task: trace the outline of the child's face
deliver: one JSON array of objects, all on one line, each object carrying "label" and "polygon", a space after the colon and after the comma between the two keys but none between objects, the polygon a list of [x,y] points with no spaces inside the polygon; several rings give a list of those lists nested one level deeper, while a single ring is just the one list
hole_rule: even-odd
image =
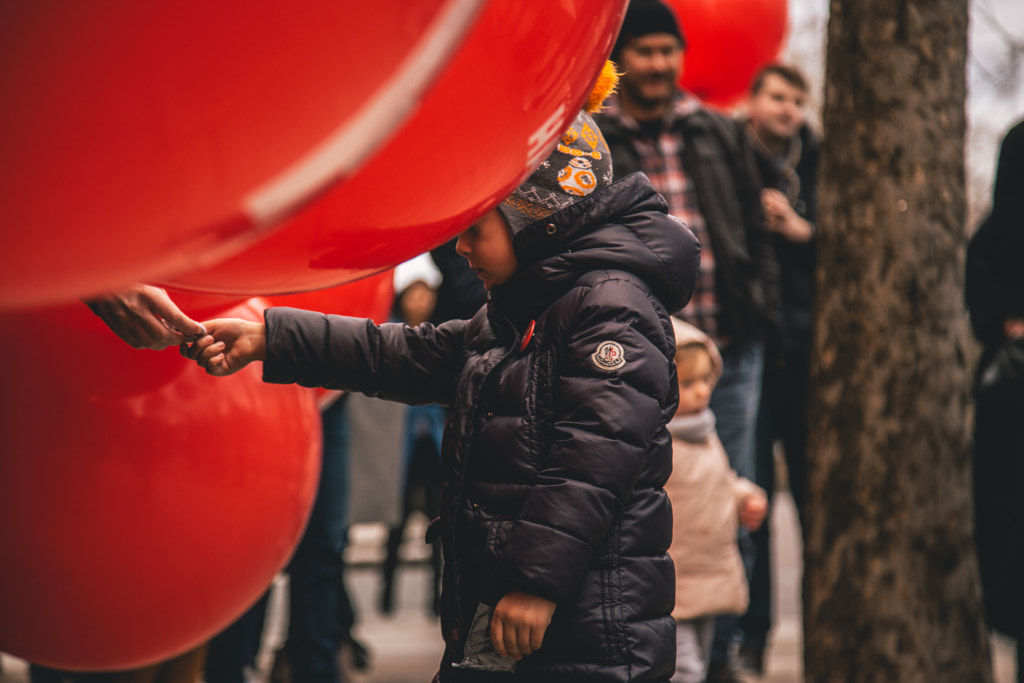
[{"label": "child's face", "polygon": [[518,267],[509,230],[498,209],[493,209],[460,235],[456,245],[456,252],[468,260],[471,266],[488,290],[507,281]]},{"label": "child's face", "polygon": [[685,350],[677,356],[676,361],[679,390],[679,405],[675,415],[685,415],[698,413],[708,407],[713,387],[713,365],[709,354],[701,349]]}]

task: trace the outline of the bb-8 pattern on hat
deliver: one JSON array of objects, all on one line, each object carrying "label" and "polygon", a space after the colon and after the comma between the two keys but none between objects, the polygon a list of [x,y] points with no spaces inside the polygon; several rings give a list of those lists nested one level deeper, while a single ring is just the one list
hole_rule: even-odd
[{"label": "bb-8 pattern on hat", "polygon": [[[597,179],[594,173],[591,161],[582,157],[587,156],[597,160],[602,159],[602,153],[596,149],[602,138],[588,124],[584,123],[580,132],[573,128],[568,129],[557,147],[557,151],[573,157],[567,166],[560,171],[557,178],[559,184],[567,193],[579,196],[589,195],[597,185]],[[568,147],[581,138],[591,147],[590,151]]]},{"label": "bb-8 pattern on hat", "polygon": [[562,169],[558,176],[559,185],[568,193],[580,196],[585,196],[591,193],[596,185],[596,178],[592,170],[589,160],[580,158],[575,158],[570,161],[569,165]]},{"label": "bb-8 pattern on hat", "polygon": [[612,182],[613,178],[610,152],[598,127],[586,112],[580,112],[573,123],[564,133],[555,148],[527,180],[505,199],[498,207],[514,235],[528,225],[565,208]]}]

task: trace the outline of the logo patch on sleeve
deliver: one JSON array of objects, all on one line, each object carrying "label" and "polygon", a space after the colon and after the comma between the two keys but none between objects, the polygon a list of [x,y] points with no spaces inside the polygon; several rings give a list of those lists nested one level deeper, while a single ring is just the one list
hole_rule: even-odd
[{"label": "logo patch on sleeve", "polygon": [[626,360],[623,348],[620,344],[614,341],[604,341],[598,345],[597,350],[593,353],[591,357],[595,365],[599,368],[605,370],[612,370],[620,368],[626,364]]}]

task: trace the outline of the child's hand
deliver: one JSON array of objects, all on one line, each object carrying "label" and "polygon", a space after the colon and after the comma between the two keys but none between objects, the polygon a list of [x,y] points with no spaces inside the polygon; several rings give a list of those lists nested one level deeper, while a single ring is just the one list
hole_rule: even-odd
[{"label": "child's hand", "polygon": [[517,660],[530,654],[541,647],[544,635],[557,605],[549,600],[523,592],[514,592],[506,595],[495,606],[490,629],[492,642],[496,653],[503,657],[510,656]]},{"label": "child's hand", "polygon": [[758,493],[746,497],[742,502],[739,512],[739,519],[741,526],[750,531],[756,531],[762,524],[766,516],[768,504],[766,497],[762,493]]},{"label": "child's hand", "polygon": [[186,342],[180,345],[180,353],[187,358],[194,360],[211,375],[224,376],[232,374],[242,369],[250,362],[265,359],[266,351],[266,337],[265,324],[238,319],[217,319],[204,323],[209,333],[190,344]]}]

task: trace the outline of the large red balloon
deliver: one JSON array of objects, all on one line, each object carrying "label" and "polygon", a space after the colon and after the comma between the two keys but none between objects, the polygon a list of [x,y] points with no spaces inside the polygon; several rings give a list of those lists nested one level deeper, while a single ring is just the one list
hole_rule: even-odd
[{"label": "large red balloon", "polygon": [[292,307],[332,314],[369,318],[379,324],[387,321],[390,317],[395,295],[393,281],[393,270],[388,270],[381,273],[339,286],[297,294],[275,296],[268,299],[271,305]]},{"label": "large red balloon", "polygon": [[747,93],[753,77],[760,67],[776,59],[784,42],[788,22],[787,0],[668,0],[676,13],[688,42],[680,84],[709,104],[724,108],[737,104]]},{"label": "large red balloon", "polygon": [[[142,666],[186,651],[222,629],[256,599],[285,564],[298,541],[315,494],[320,458],[320,422],[311,390],[262,384],[259,363],[228,379],[211,378],[172,349],[159,352],[133,350],[109,331],[83,304],[59,309],[0,315],[0,354],[10,360],[0,390],[5,420],[0,439],[0,650],[35,662],[73,670],[110,670]],[[255,300],[223,314],[259,319],[265,302]]]},{"label": "large red balloon", "polygon": [[613,45],[625,8],[626,0],[562,0],[558,2],[523,2],[519,0],[490,0],[466,39],[414,113],[398,132],[352,177],[288,220],[283,228],[256,245],[218,265],[165,279],[172,286],[209,292],[270,295],[329,287],[392,266],[423,252],[458,233],[506,197],[545,156],[581,107]]},{"label": "large red balloon", "polygon": [[[259,308],[266,306],[285,306],[341,315],[370,318],[379,323],[389,319],[394,297],[393,270],[389,270],[335,287],[307,292],[252,300],[251,304]],[[198,293],[184,290],[168,289],[168,296],[189,317],[199,322],[226,315],[227,310],[245,303],[247,299],[234,295],[218,295]]]},{"label": "large red balloon", "polygon": [[377,0],[357,3],[332,0],[222,0],[218,2],[135,0],[52,5],[29,2],[0,3],[0,232],[0,310],[59,302],[194,267],[199,259],[219,260],[252,242],[313,196],[352,171],[410,110],[451,54],[485,0]]}]

